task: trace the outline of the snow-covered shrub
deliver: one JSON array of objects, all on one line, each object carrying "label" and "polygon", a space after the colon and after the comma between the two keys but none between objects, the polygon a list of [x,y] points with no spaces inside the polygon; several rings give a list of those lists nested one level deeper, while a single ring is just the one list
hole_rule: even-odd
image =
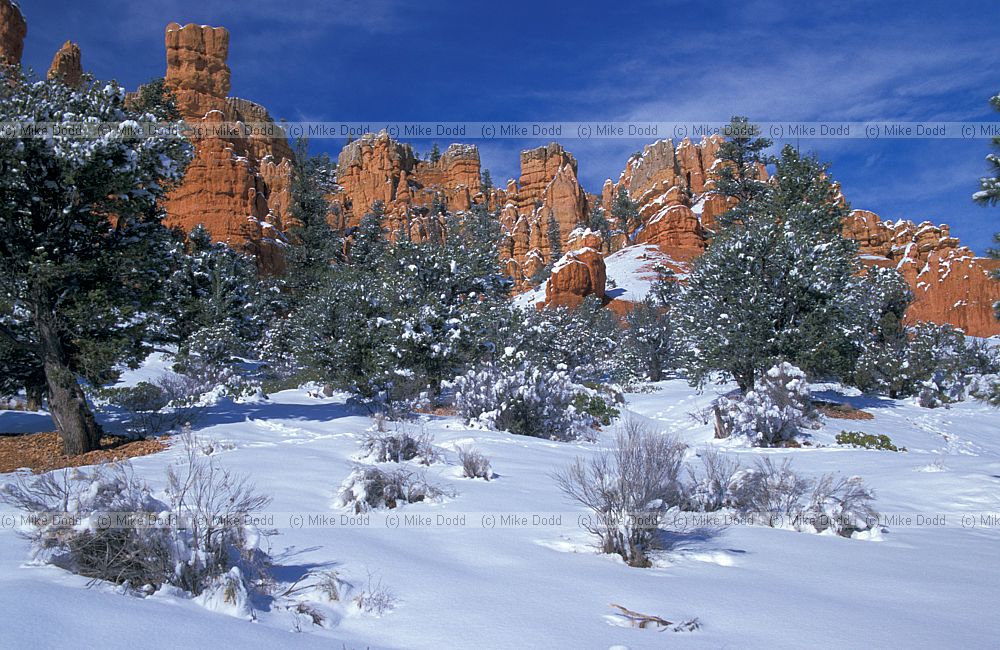
[{"label": "snow-covered shrub", "polygon": [[357,466],[342,485],[339,497],[340,506],[353,508],[356,514],[382,508],[392,509],[407,503],[414,503],[438,498],[444,495],[444,490],[429,483],[422,474],[418,474],[404,467],[391,470],[386,470],[372,466]]},{"label": "snow-covered shrub", "polygon": [[55,565],[83,576],[141,588],[150,585],[155,588],[168,581],[174,569],[173,539],[170,529],[144,525],[143,513],[157,514],[169,511],[168,505],[152,496],[148,486],[134,475],[128,465],[111,465],[49,473],[33,478],[28,475],[19,475],[16,482],[5,485],[2,492],[2,500],[33,515],[33,525],[21,532],[31,542],[34,559]]},{"label": "snow-covered shrub", "polygon": [[871,506],[874,495],[873,491],[865,485],[863,480],[860,476],[836,477],[831,474],[825,474],[818,479],[813,487],[808,506],[804,509],[807,516],[803,523],[810,525],[819,533],[830,530],[843,537],[850,537],[853,533],[870,529],[878,514]]},{"label": "snow-covered shrub", "polygon": [[456,379],[456,406],[459,414],[470,422],[477,422],[491,429],[509,431],[516,434],[558,440],[570,440],[590,437],[595,423],[593,416],[578,410],[574,403],[578,394],[587,391],[572,382],[567,372],[547,370],[525,364],[509,371],[488,363]]},{"label": "snow-covered shrub", "polygon": [[737,398],[720,398],[718,402],[724,427],[730,436],[744,436],[756,446],[777,446],[791,440],[800,433],[802,427],[814,427],[818,418],[812,404],[805,374],[799,368],[785,362],[770,368],[754,389]]},{"label": "snow-covered shrub", "polygon": [[729,458],[713,449],[709,449],[699,455],[703,465],[703,473],[699,475],[693,469],[689,468],[689,481],[685,489],[685,509],[698,512],[714,512],[730,504],[728,488],[732,479],[741,469],[740,462],[736,459]]},{"label": "snow-covered shrub", "polygon": [[788,460],[776,465],[768,458],[762,458],[755,467],[737,471],[727,487],[726,505],[743,513],[759,517],[769,525],[789,525],[800,531],[809,530],[820,533],[830,530],[842,536],[849,537],[855,532],[869,529],[877,513],[870,504],[875,495],[859,476],[844,478],[826,473],[816,480],[807,479],[793,471]]},{"label": "snow-covered shrub", "polygon": [[469,448],[459,448],[457,451],[463,470],[463,475],[468,478],[482,478],[488,481],[492,478],[492,472],[490,460],[477,450]]},{"label": "snow-covered shrub", "polygon": [[166,492],[158,496],[124,464],[54,472],[34,478],[24,475],[2,489],[3,500],[34,515],[32,526],[22,533],[31,541],[35,558],[97,580],[105,580],[149,593],[168,584],[194,595],[217,590],[224,602],[246,602],[246,598],[229,597],[232,579],[238,576],[243,593],[265,583],[268,556],[256,546],[264,533],[247,524],[245,518],[269,504],[269,498],[257,494],[246,481],[220,469],[202,455],[193,435],[184,438],[186,454],[179,469],[170,468]]},{"label": "snow-covered shrub", "polygon": [[566,496],[592,510],[592,515],[584,524],[587,530],[597,538],[601,552],[620,555],[630,566],[649,566],[649,552],[657,547],[658,529],[665,511],[683,501],[679,475],[686,447],[675,439],[651,430],[636,422],[630,421],[623,424],[616,436],[616,447],[612,452],[600,454],[588,462],[578,457],[573,464],[554,475],[556,482]]},{"label": "snow-covered shrub", "polygon": [[976,399],[994,406],[1000,406],[1000,374],[988,374],[986,375],[980,375],[972,378],[969,384],[969,395]]},{"label": "snow-covered shrub", "polygon": [[801,502],[810,487],[809,481],[792,470],[789,460],[785,459],[779,466],[766,457],[758,460],[755,467],[741,470],[732,477],[727,488],[729,495],[727,501],[734,507],[744,512],[765,515],[785,515],[797,512],[800,508]]},{"label": "snow-covered shrub", "polygon": [[441,453],[433,444],[433,436],[424,431],[414,436],[402,426],[397,426],[395,433],[377,430],[367,432],[362,441],[362,447],[367,458],[375,462],[401,462],[416,459],[422,464],[429,465],[441,459]]}]

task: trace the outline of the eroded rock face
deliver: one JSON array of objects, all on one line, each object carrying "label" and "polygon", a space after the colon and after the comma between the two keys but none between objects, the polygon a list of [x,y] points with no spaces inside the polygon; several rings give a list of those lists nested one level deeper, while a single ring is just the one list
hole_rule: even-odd
[{"label": "eroded rock face", "polygon": [[918,224],[908,221],[883,221],[871,211],[854,210],[845,224],[845,234],[859,242],[861,259],[865,264],[896,267],[906,279],[914,293],[914,301],[907,313],[908,322],[925,321],[951,324],[974,336],[989,336],[1000,334],[1000,323],[995,319],[992,305],[1000,299],[1000,283],[990,275],[998,266],[996,261],[979,258],[950,235],[949,226],[925,222]]},{"label": "eroded rock face", "polygon": [[0,0],[0,64],[7,65],[19,65],[22,59],[24,42],[27,32],[27,24],[17,5],[8,0]]},{"label": "eroded rock face", "polygon": [[77,44],[67,40],[54,57],[47,74],[47,78],[51,80],[58,80],[71,87],[78,88],[82,81],[82,61],[81,52]]},{"label": "eroded rock face", "polygon": [[167,61],[165,84],[175,95],[179,111],[184,119],[199,119],[212,110],[223,110],[230,88],[230,70],[227,63],[229,40],[229,32],[225,28],[189,24],[182,27],[177,22],[167,25],[165,38]]},{"label": "eroded rock face", "polygon": [[606,267],[603,256],[599,251],[591,248],[584,248],[566,253],[554,266],[546,288],[545,307],[568,307],[573,308],[579,306],[587,296],[593,295],[604,301],[606,288]]},{"label": "eroded rock face", "polygon": [[284,229],[288,226],[292,167],[292,153],[285,134],[262,106],[247,100],[227,97],[230,86],[230,74],[227,62],[229,34],[224,28],[171,23],[166,29],[165,39],[167,54],[166,86],[174,93],[183,120],[205,126],[224,123],[264,123],[273,125],[273,137],[256,134],[250,137],[209,135],[195,140],[195,154],[181,185],[170,194],[166,202],[167,224],[189,231],[199,224],[204,225],[214,239],[255,253],[262,272],[280,272],[284,266],[281,251]]}]

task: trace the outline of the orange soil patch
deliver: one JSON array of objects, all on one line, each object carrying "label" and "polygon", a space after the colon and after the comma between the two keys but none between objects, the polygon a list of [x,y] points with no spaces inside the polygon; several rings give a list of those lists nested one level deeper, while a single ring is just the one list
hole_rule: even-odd
[{"label": "orange soil patch", "polygon": [[44,433],[0,435],[0,473],[8,473],[25,467],[36,473],[63,468],[99,464],[152,454],[166,449],[165,438],[146,440],[136,440],[111,436],[106,436],[101,439],[101,448],[81,455],[71,456],[64,455],[62,441],[57,432]]},{"label": "orange soil patch", "polygon": [[875,416],[868,412],[853,407],[847,404],[836,403],[832,402],[816,402],[817,411],[830,418],[836,419],[859,420],[873,420]]}]

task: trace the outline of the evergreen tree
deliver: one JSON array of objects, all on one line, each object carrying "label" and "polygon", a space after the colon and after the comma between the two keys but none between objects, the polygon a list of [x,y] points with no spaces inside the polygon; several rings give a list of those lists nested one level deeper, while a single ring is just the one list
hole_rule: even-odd
[{"label": "evergreen tree", "polygon": [[848,306],[854,314],[855,338],[858,356],[851,379],[854,385],[865,391],[883,390],[894,398],[900,395],[910,381],[906,374],[908,338],[904,320],[905,312],[913,300],[913,294],[903,276],[897,270],[873,267],[861,278],[856,280],[854,290],[850,293]]},{"label": "evergreen tree", "polygon": [[484,169],[481,174],[480,189],[484,196],[488,198],[494,186],[489,169]]},{"label": "evergreen tree", "polygon": [[165,283],[163,305],[157,312],[163,323],[157,332],[158,339],[178,345],[177,358],[180,368],[185,369],[195,366],[205,369],[223,370],[231,365],[236,358],[249,355],[253,344],[259,339],[280,304],[275,281],[258,278],[255,262],[252,258],[222,243],[213,243],[207,229],[199,225],[192,230],[180,255],[174,255],[174,269]]},{"label": "evergreen tree", "polygon": [[[181,178],[191,150],[189,144],[177,138],[135,138],[123,133],[115,137],[88,139],[59,135],[0,140],[0,284],[6,311],[0,332],[9,347],[36,359],[27,363],[34,378],[40,361],[45,380],[48,405],[68,454],[78,454],[97,448],[101,433],[77,378],[100,384],[113,379],[119,363],[136,363],[149,351],[143,337],[150,323],[146,318],[160,283],[158,270],[168,238],[161,222],[163,197]],[[124,107],[124,91],[115,85],[87,82],[77,91],[57,82],[32,80],[9,68],[0,84],[0,122],[27,123],[158,121],[155,115],[130,113]],[[26,387],[36,380],[24,377]]]},{"label": "evergreen tree", "polygon": [[434,142],[430,154],[430,162],[436,163],[440,160],[441,156],[440,148],[436,142]]},{"label": "evergreen tree", "polygon": [[308,141],[300,138],[296,143],[289,212],[292,218],[292,224],[287,233],[290,246],[284,251],[287,268],[286,281],[290,289],[298,296],[305,297],[311,287],[323,281],[328,276],[331,263],[342,259],[343,243],[339,233],[330,225],[331,207],[327,198],[336,184],[335,165],[325,153],[319,156],[308,156]]},{"label": "evergreen tree", "polygon": [[657,279],[647,296],[626,315],[627,330],[623,334],[625,352],[629,359],[629,363],[642,377],[651,381],[660,381],[668,371],[679,367],[683,349],[676,316],[673,309],[680,296],[680,289],[675,275],[667,269],[661,268]]},{"label": "evergreen tree", "polygon": [[177,122],[182,118],[176,104],[176,96],[166,87],[164,78],[160,77],[151,80],[145,84],[141,85],[135,98],[130,101],[127,107],[131,111],[142,114],[148,113],[154,115],[158,120],[166,122]]},{"label": "evergreen tree", "polygon": [[[684,300],[685,329],[693,350],[688,368],[692,381],[702,382],[715,370],[732,377],[744,392],[749,391],[767,369],[785,360],[819,375],[845,371],[844,350],[849,344],[842,332],[847,329],[849,313],[841,306],[857,267],[856,244],[842,236],[841,227],[849,208],[840,202],[826,167],[813,158],[800,156],[792,147],[786,147],[776,165],[775,181],[766,184],[755,181],[758,156],[739,152],[760,152],[763,142],[742,140],[727,147],[732,167],[738,164],[745,169],[728,169],[730,181],[722,185],[738,202],[705,253],[696,261]],[[734,120],[734,128],[743,123]]]},{"label": "evergreen tree", "polygon": [[385,234],[385,224],[384,203],[376,200],[372,205],[370,211],[363,216],[358,227],[354,232],[348,261],[351,266],[370,269],[376,267],[382,260],[389,247],[389,243]]},{"label": "evergreen tree", "polygon": [[733,223],[744,220],[768,191],[768,184],[761,172],[762,167],[774,161],[763,152],[773,143],[768,139],[759,137],[759,126],[750,123],[746,117],[734,116],[724,131],[729,135],[720,147],[717,157],[719,162],[716,166],[716,192],[721,195],[735,199],[737,204],[716,218],[720,227],[725,228]]},{"label": "evergreen tree", "polygon": [[617,227],[630,239],[634,236],[634,230],[640,226],[639,217],[638,204],[630,198],[628,190],[624,187],[620,187],[612,202],[611,213]]},{"label": "evergreen tree", "polygon": [[[994,137],[992,141],[992,146],[996,151],[987,155],[986,159],[992,175],[980,178],[980,190],[973,195],[973,199],[983,205],[997,205],[1000,201],[1000,137]],[[991,98],[990,102],[995,110],[1000,111],[1000,94]],[[1000,247],[988,250],[988,254],[995,259],[1000,259]],[[1000,320],[1000,300],[994,304],[995,316]],[[996,233],[993,238],[1000,245],[1000,233]],[[1000,269],[993,274],[995,278],[1000,282]]]},{"label": "evergreen tree", "polygon": [[550,247],[550,260],[552,264],[556,263],[563,256],[562,249],[562,235],[559,224],[551,212],[548,217],[547,228],[547,235]]},{"label": "evergreen tree", "polygon": [[606,243],[610,240],[611,227],[607,219],[605,211],[598,200],[594,202],[589,215],[588,224],[589,229],[593,231],[601,234]]},{"label": "evergreen tree", "polygon": [[[988,154],[986,158],[991,175],[980,178],[980,190],[973,195],[974,200],[984,205],[995,205],[1000,203],[1000,137],[994,137],[992,141],[992,145],[996,152]],[[1000,111],[1000,94],[991,98],[990,102],[995,111]]]}]

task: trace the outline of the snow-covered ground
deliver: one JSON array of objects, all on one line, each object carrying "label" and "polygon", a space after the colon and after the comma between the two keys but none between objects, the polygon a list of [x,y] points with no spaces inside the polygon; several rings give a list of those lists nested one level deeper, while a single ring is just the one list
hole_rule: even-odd
[{"label": "snow-covered ground", "polygon": [[[654,569],[630,568],[615,557],[596,554],[576,518],[585,512],[562,497],[550,474],[579,455],[588,456],[608,447],[613,432],[603,431],[599,443],[559,443],[467,428],[456,418],[429,416],[424,423],[448,461],[427,468],[428,478],[455,493],[441,502],[416,504],[371,516],[368,524],[342,525],[336,494],[359,458],[359,440],[373,421],[341,396],[317,398],[302,390],[280,392],[266,401],[216,404],[199,424],[199,435],[222,442],[217,460],[224,466],[251,475],[260,491],[272,496],[273,526],[280,534],[270,539],[278,580],[287,585],[313,568],[334,568],[358,587],[378,579],[399,598],[394,610],[379,617],[345,607],[335,610],[326,628],[304,625],[288,610],[258,602],[254,622],[210,610],[178,595],[130,596],[52,567],[30,565],[28,542],[17,536],[6,518],[0,533],[0,608],[7,622],[0,645],[7,647],[196,647],[451,648],[652,648],[841,647],[996,647],[995,609],[1000,600],[1000,525],[989,526],[981,513],[1000,511],[1000,419],[996,410],[973,402],[929,411],[909,402],[846,394],[834,386],[813,387],[821,397],[847,401],[876,415],[869,421],[828,420],[813,435],[814,447],[765,451],[713,441],[711,428],[688,415],[709,404],[716,392],[699,393],[678,380],[659,383],[652,392],[627,395],[627,410],[691,445],[691,455],[712,444],[747,461],[761,454],[791,459],[795,470],[810,477],[829,471],[861,475],[876,491],[880,512],[947,516],[941,523],[886,526],[875,539],[850,539],[753,526],[693,527],[669,535],[673,547],[658,554]],[[676,621],[698,617],[702,629],[681,633],[623,627],[609,603]],[[906,453],[840,448],[833,437],[843,429],[888,434]],[[497,477],[490,482],[461,478],[455,448],[473,444],[490,458]],[[163,485],[165,467],[179,458],[179,448],[133,461],[137,472],[157,488]],[[43,414],[0,412],[0,431],[51,428]],[[427,527],[388,518],[385,514],[430,516]],[[530,517],[526,525],[502,526],[501,512]],[[308,514],[334,515],[335,525],[308,525]],[[531,524],[532,514],[562,517],[561,521]],[[436,525],[439,514],[454,521]]]}]

